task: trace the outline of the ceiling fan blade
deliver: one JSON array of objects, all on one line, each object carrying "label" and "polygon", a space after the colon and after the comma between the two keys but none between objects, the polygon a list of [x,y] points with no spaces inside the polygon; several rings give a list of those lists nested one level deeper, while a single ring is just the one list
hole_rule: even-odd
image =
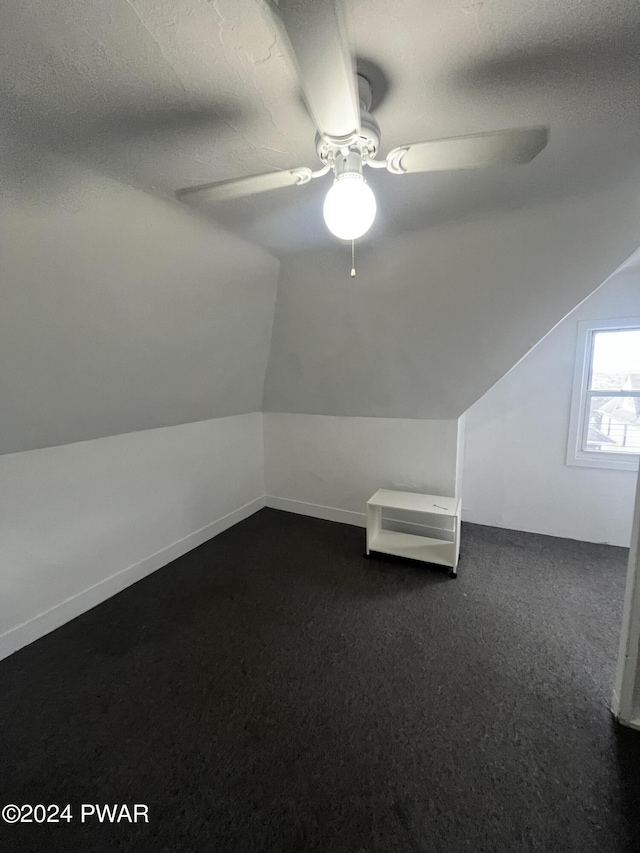
[{"label": "ceiling fan blade", "polygon": [[399,147],[390,152],[387,158],[387,169],[395,174],[475,168],[496,165],[516,165],[528,163],[547,145],[549,129],[541,126],[521,129],[510,129],[473,135],[428,141]]},{"label": "ceiling fan blade", "polygon": [[255,175],[242,178],[188,187],[176,191],[176,197],[180,199],[196,196],[200,196],[205,200],[217,202],[238,198],[309,182],[314,175],[307,166],[293,169]]},{"label": "ceiling fan blade", "polygon": [[308,109],[321,136],[349,141],[357,135],[360,129],[360,114],[355,65],[350,47],[341,0],[264,0],[284,33],[293,60],[295,64]]}]

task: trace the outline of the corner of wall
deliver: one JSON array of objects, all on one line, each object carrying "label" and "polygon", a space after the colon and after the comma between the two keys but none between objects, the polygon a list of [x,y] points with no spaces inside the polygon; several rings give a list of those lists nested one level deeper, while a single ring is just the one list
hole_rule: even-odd
[{"label": "corner of wall", "polygon": [[276,259],[278,264],[277,271],[276,285],[274,293],[272,316],[271,317],[271,327],[269,333],[269,339],[263,381],[261,408],[261,412],[266,411],[267,382],[272,358],[272,353],[274,333],[279,300],[281,289],[281,282],[282,264],[280,260]]},{"label": "corner of wall", "polygon": [[465,437],[466,411],[458,419],[457,426],[456,460],[455,483],[455,496],[461,498],[462,494],[464,466],[465,446]]}]

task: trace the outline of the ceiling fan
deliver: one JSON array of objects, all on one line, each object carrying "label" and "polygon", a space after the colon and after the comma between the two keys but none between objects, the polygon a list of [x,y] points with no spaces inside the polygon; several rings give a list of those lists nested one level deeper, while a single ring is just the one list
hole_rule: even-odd
[{"label": "ceiling fan", "polygon": [[340,239],[354,240],[364,235],[372,225],[376,214],[376,199],[363,174],[363,167],[385,168],[394,175],[411,173],[529,163],[548,142],[548,128],[542,126],[511,129],[408,144],[394,148],[385,159],[377,159],[381,138],[379,125],[371,114],[372,90],[368,79],[356,73],[347,38],[340,0],[262,0],[276,21],[296,68],[308,110],[317,128],[316,149],[322,165],[317,170],[301,167],[180,189],[175,193],[178,198],[206,197],[209,201],[222,201],[302,184],[334,172],[334,181],[325,198],[323,212],[327,228]]}]

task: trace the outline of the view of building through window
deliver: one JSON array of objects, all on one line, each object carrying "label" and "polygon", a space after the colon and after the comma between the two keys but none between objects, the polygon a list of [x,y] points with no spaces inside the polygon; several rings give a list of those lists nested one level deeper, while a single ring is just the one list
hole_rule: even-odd
[{"label": "view of building through window", "polygon": [[591,367],[587,398],[587,412],[588,422],[583,449],[589,451],[640,454],[640,329],[620,329],[593,332]]}]

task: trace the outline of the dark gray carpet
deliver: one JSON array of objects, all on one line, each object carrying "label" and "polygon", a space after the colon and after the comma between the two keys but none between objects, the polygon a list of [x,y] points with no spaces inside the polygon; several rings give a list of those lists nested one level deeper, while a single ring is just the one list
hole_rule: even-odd
[{"label": "dark gray carpet", "polygon": [[[620,622],[626,551],[464,524],[460,577],[450,581],[443,569],[381,558],[365,559],[362,529],[265,510],[0,664],[0,787],[2,802],[71,804],[76,816],[72,824],[0,826],[0,848],[10,851],[231,851],[313,853],[480,851],[637,851],[640,837],[640,735],[614,726],[608,710]],[[148,803],[149,826],[79,824],[79,805],[83,803]]]}]

